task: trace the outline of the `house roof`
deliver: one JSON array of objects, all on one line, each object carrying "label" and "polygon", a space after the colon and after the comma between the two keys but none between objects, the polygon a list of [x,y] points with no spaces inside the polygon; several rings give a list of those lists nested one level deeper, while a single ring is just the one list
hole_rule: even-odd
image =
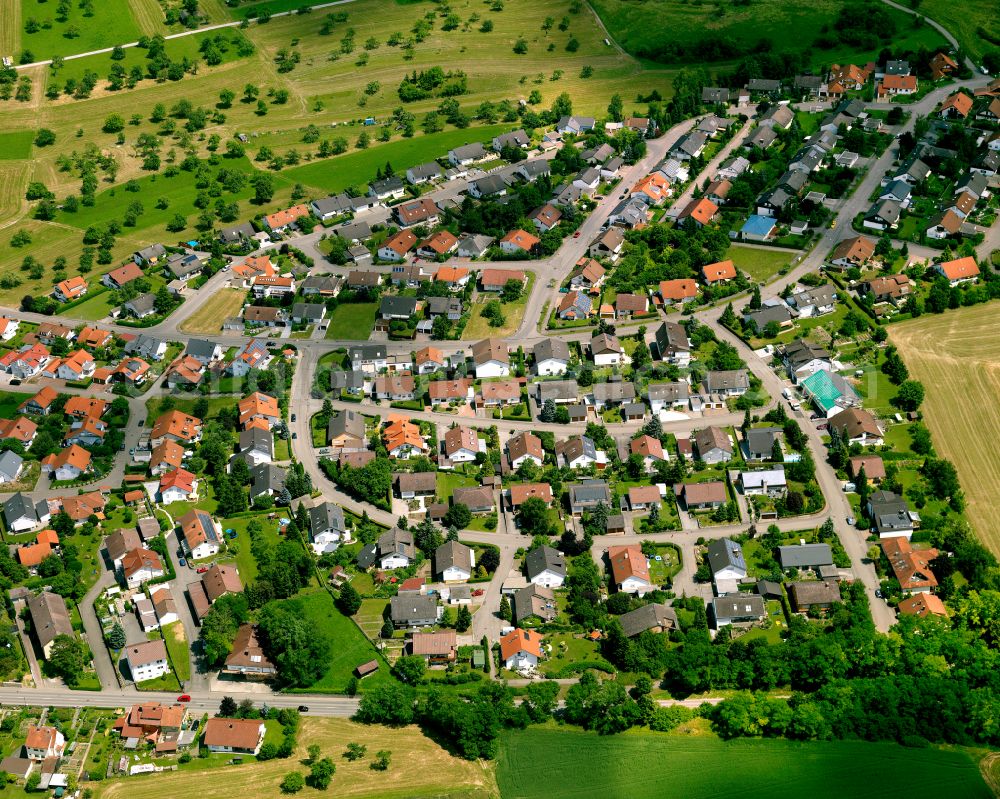
[{"label": "house roof", "polygon": [[508,243],[513,245],[526,252],[530,251],[534,247],[540,244],[541,240],[535,236],[522,229],[514,229],[507,233],[500,239],[501,243]]},{"label": "house roof", "polygon": [[457,541],[447,541],[434,551],[434,562],[436,571],[439,575],[449,568],[458,568],[471,574],[473,567],[473,549]]},{"label": "house roof", "polygon": [[564,340],[556,338],[543,338],[533,347],[533,354],[537,363],[550,359],[568,361],[570,358],[570,353],[568,345]]},{"label": "house roof", "polygon": [[196,475],[189,471],[179,467],[163,474],[160,479],[160,492],[173,488],[177,488],[189,494],[193,492],[197,480]]},{"label": "house roof", "polygon": [[801,381],[800,385],[807,394],[813,398],[818,405],[828,411],[841,401],[856,402],[858,398],[857,394],[847,381],[840,375],[823,370],[818,371]]},{"label": "house roof", "polygon": [[461,487],[454,489],[452,496],[453,504],[463,504],[474,511],[481,508],[492,508],[494,504],[493,490],[484,486],[478,487]]},{"label": "house roof", "polygon": [[684,220],[690,217],[703,225],[709,224],[719,209],[717,205],[705,198],[690,201],[681,212],[678,218],[680,220]]},{"label": "house roof", "polygon": [[633,506],[639,504],[650,504],[660,502],[661,496],[658,487],[651,485],[646,486],[633,486],[628,489],[628,496],[629,504]]},{"label": "house roof", "polygon": [[525,556],[524,564],[529,581],[546,571],[565,577],[567,573],[566,561],[564,555],[554,548],[547,546],[539,546],[530,550]]},{"label": "house roof", "polygon": [[459,425],[450,429],[445,433],[444,440],[444,449],[446,456],[450,457],[454,454],[463,449],[470,451],[474,453],[479,451],[479,441],[477,433],[473,429]]},{"label": "house roof", "polygon": [[24,416],[17,416],[19,417],[8,419],[0,419],[0,440],[5,439],[13,439],[25,443],[31,440],[37,431],[37,425],[31,420]]},{"label": "house roof", "polygon": [[849,473],[856,477],[863,466],[865,472],[866,478],[870,480],[880,480],[886,478],[886,473],[884,463],[881,457],[876,455],[861,455],[851,457],[849,463]]},{"label": "house roof", "polygon": [[31,398],[22,403],[19,407],[22,411],[30,402],[43,410],[48,408],[51,404],[58,396],[57,392],[50,386],[44,386]]},{"label": "house roof", "polygon": [[736,268],[732,260],[727,260],[706,265],[701,270],[703,278],[709,284],[723,280],[736,278],[737,274]]},{"label": "house roof", "polygon": [[472,354],[474,363],[478,366],[493,361],[497,361],[504,364],[510,364],[510,357],[507,345],[503,340],[495,338],[489,338],[476,342],[472,347]]},{"label": "house roof", "polygon": [[168,435],[189,442],[197,438],[200,433],[202,421],[197,418],[177,410],[171,410],[157,418],[149,435],[153,439],[158,439]]},{"label": "house roof", "polygon": [[829,544],[821,543],[799,544],[778,547],[778,560],[783,568],[812,568],[833,564],[832,550]]},{"label": "house roof", "polygon": [[32,622],[32,628],[41,645],[44,647],[59,635],[67,635],[72,637],[74,633],[65,601],[62,597],[46,590],[37,595],[29,596],[26,603]]},{"label": "house roof", "polygon": [[222,596],[228,593],[240,593],[244,589],[236,567],[228,565],[214,564],[202,576],[201,581],[210,602],[214,602]]},{"label": "house roof", "polygon": [[875,248],[875,241],[864,236],[855,236],[841,241],[830,255],[832,260],[846,259],[856,263],[864,264],[873,257]]},{"label": "house roof", "polygon": [[417,621],[437,618],[438,606],[436,598],[432,596],[408,593],[403,595],[398,595],[390,599],[390,615],[393,621],[404,624],[412,620]]},{"label": "house roof", "polygon": [[107,536],[105,540],[105,544],[108,554],[112,561],[120,560],[128,552],[142,547],[142,540],[138,532],[133,528],[120,528]]},{"label": "house roof", "polygon": [[143,276],[142,270],[133,262],[129,262],[121,266],[106,273],[108,277],[118,285],[123,285]]},{"label": "house roof", "polygon": [[634,637],[645,631],[658,627],[664,629],[679,629],[679,621],[675,610],[665,604],[659,603],[650,603],[621,615],[618,619],[626,636]]},{"label": "house roof", "polygon": [[936,594],[921,592],[901,600],[898,605],[898,612],[903,615],[912,615],[923,617],[930,615],[945,617],[949,614],[944,603]]},{"label": "house roof", "polygon": [[682,489],[686,502],[689,506],[710,503],[723,503],[729,500],[725,484],[720,481],[711,481],[707,482],[682,484]]},{"label": "house roof", "polygon": [[937,268],[944,276],[950,280],[958,280],[977,276],[981,273],[975,259],[971,256],[966,256],[961,258],[938,264]]},{"label": "house roof", "polygon": [[544,456],[544,452],[542,442],[540,438],[529,431],[522,431],[514,436],[508,441],[507,445],[509,457],[512,462],[524,456],[532,456],[538,460],[542,460]]},{"label": "house roof", "polygon": [[638,544],[608,547],[608,556],[611,567],[612,577],[615,585],[620,585],[632,577],[650,584],[650,577],[648,563],[646,558]]},{"label": "house roof", "polygon": [[391,250],[401,257],[410,251],[416,243],[416,237],[412,231],[408,230],[401,230],[383,243],[382,248]]},{"label": "house roof", "polygon": [[929,564],[938,557],[939,551],[933,548],[914,550],[909,540],[903,536],[892,536],[881,541],[882,548],[904,593],[936,587],[939,583]]},{"label": "house roof", "polygon": [[[258,639],[256,626],[248,623],[240,626],[235,636],[230,654],[226,657],[225,664],[226,669],[236,670],[243,668],[251,668],[261,672],[274,672],[277,668],[267,657]],[[257,742],[255,737],[253,746],[243,747],[253,749]]]},{"label": "house roof", "polygon": [[412,634],[410,641],[410,648],[411,654],[419,656],[441,656],[454,657],[457,646],[457,638],[455,630],[446,630],[437,632],[416,632]]},{"label": "house roof", "polygon": [[500,638],[501,660],[505,661],[521,652],[525,652],[539,658],[542,656],[541,644],[542,638],[540,634],[532,630],[525,630],[518,628]]},{"label": "house roof", "polygon": [[85,471],[89,466],[91,462],[91,453],[76,444],[71,444],[70,446],[62,450],[58,454],[49,456],[42,462],[50,464],[53,469],[58,469],[68,466],[73,467],[81,471]]},{"label": "house roof", "polygon": [[526,500],[532,498],[537,498],[541,499],[548,504],[553,500],[551,486],[547,483],[531,483],[529,484],[519,484],[511,485],[509,489],[511,505],[515,508],[519,507]]},{"label": "house roof", "polygon": [[204,739],[205,745],[236,750],[251,751],[255,750],[263,734],[264,722],[258,719],[214,718],[208,718],[204,726]]},{"label": "house roof", "polygon": [[815,605],[826,605],[841,601],[840,587],[836,580],[813,580],[788,583],[787,588],[794,607],[799,607]]},{"label": "house roof", "polygon": [[874,417],[866,410],[859,408],[847,408],[838,413],[829,420],[829,427],[836,430],[843,438],[850,439],[865,436],[882,438],[884,432]]},{"label": "house roof", "polygon": [[146,570],[154,575],[164,573],[163,565],[158,553],[142,547],[138,547],[124,554],[122,561],[122,571],[127,579],[141,571]]},{"label": "house roof", "polygon": [[198,509],[193,509],[176,520],[182,535],[189,548],[193,549],[204,543],[218,543],[218,533],[216,525],[211,515],[206,511]]}]

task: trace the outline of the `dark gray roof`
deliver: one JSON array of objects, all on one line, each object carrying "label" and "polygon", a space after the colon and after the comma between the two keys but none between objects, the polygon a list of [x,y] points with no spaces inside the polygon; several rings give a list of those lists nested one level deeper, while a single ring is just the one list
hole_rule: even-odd
[{"label": "dark gray roof", "polygon": [[379,311],[381,315],[389,314],[395,316],[411,316],[415,313],[417,301],[414,297],[401,296],[395,295],[382,296],[380,304]]},{"label": "dark gray roof", "polygon": [[897,530],[906,530],[912,528],[913,522],[910,516],[910,510],[906,500],[893,492],[881,490],[873,493],[868,500],[872,510],[871,516],[876,530],[880,533],[891,532]]},{"label": "dark gray roof", "polygon": [[702,102],[707,104],[724,103],[728,102],[730,98],[730,90],[725,87],[704,87],[702,90]]},{"label": "dark gray roof", "polygon": [[645,631],[658,627],[666,629],[679,629],[679,621],[675,610],[665,604],[651,603],[621,615],[618,620],[627,637],[634,637]]},{"label": "dark gray roof", "polygon": [[213,342],[207,340],[197,339],[189,339],[186,351],[187,354],[200,359],[211,360],[214,356],[217,345]]},{"label": "dark gray roof", "polygon": [[32,596],[27,599],[27,606],[32,622],[32,629],[43,648],[50,643],[59,635],[75,636],[65,601],[62,596],[46,591],[36,596]]},{"label": "dark gray roof", "polygon": [[486,156],[486,152],[482,143],[478,142],[464,145],[454,148],[451,152],[457,159],[462,160],[469,158],[474,159],[480,159]]},{"label": "dark gray roof", "polygon": [[363,388],[364,382],[364,373],[359,370],[342,370],[336,369],[330,371],[330,387],[332,390],[349,389],[359,389]]},{"label": "dark gray roof", "polygon": [[519,623],[531,617],[537,617],[545,621],[553,621],[558,614],[558,609],[552,589],[537,585],[531,584],[514,592],[512,599],[512,609],[515,623]]},{"label": "dark gray roof", "polygon": [[414,179],[419,180],[424,180],[436,177],[444,173],[441,167],[436,161],[433,161],[418,165],[407,170],[407,174]]},{"label": "dark gray roof", "polygon": [[256,231],[250,223],[243,223],[238,225],[223,229],[220,233],[220,237],[224,243],[236,243],[243,239],[252,237]]},{"label": "dark gray roof", "polygon": [[636,395],[635,385],[631,382],[617,381],[616,382],[596,383],[592,386],[592,392],[595,402],[620,402],[634,399]]},{"label": "dark gray roof", "polygon": [[723,597],[715,597],[712,602],[714,613],[716,619],[730,619],[737,620],[762,618],[766,613],[766,607],[763,597],[758,595],[742,594],[736,594]]},{"label": "dark gray roof", "polygon": [[771,322],[782,323],[791,320],[792,316],[788,307],[784,303],[768,306],[766,306],[754,311],[750,311],[744,314],[744,320],[748,322],[754,322],[759,332]]},{"label": "dark gray roof", "polygon": [[525,557],[524,563],[529,581],[547,570],[565,577],[567,573],[565,559],[562,553],[548,546],[539,546],[529,551]]},{"label": "dark gray roof", "polygon": [[127,354],[134,354],[147,359],[152,357],[163,343],[160,339],[144,334],[140,334],[125,345],[124,352]]},{"label": "dark gray roof", "polygon": [[431,596],[408,593],[403,595],[392,597],[390,601],[390,615],[393,622],[405,624],[411,621],[416,622],[437,618],[437,600]]},{"label": "dark gray roof", "polygon": [[174,276],[178,278],[184,278],[202,269],[202,264],[198,257],[192,253],[185,254],[177,254],[170,256],[167,263],[167,267]]},{"label": "dark gray roof", "polygon": [[661,357],[666,354],[671,355],[678,352],[689,352],[691,347],[686,331],[683,326],[675,322],[668,321],[663,323],[655,330],[655,341]]},{"label": "dark gray roof", "polygon": [[405,185],[402,179],[396,176],[392,176],[381,180],[374,181],[368,186],[373,194],[382,194],[392,192],[396,192],[403,189]]},{"label": "dark gray roof", "polygon": [[251,473],[252,481],[250,489],[250,497],[253,498],[270,490],[276,493],[282,490],[286,475],[286,470],[269,463],[265,463],[252,468]]},{"label": "dark gray roof", "polygon": [[18,474],[23,463],[23,459],[16,453],[11,450],[5,450],[0,456],[0,475],[4,476],[8,482],[14,481]]},{"label": "dark gray roof", "polygon": [[377,541],[378,553],[379,557],[386,557],[394,554],[404,556],[412,560],[416,554],[413,534],[395,527],[381,535]]},{"label": "dark gray roof", "polygon": [[779,427],[764,427],[762,428],[752,428],[748,429],[745,435],[745,443],[749,457],[769,458],[773,450],[773,445],[782,431]]},{"label": "dark gray roof", "polygon": [[657,400],[672,401],[680,399],[687,399],[690,395],[690,387],[685,381],[678,381],[667,383],[650,383],[647,388],[647,395],[650,400]]},{"label": "dark gray roof", "polygon": [[363,344],[361,345],[353,346],[349,348],[348,353],[351,360],[374,360],[386,358],[386,346],[383,344]]},{"label": "dark gray roof", "polygon": [[36,510],[37,506],[33,501],[30,496],[20,493],[16,493],[3,503],[3,509],[4,517],[9,528],[16,520],[23,518],[27,518],[35,522],[39,522],[39,516]]},{"label": "dark gray roof", "polygon": [[335,530],[342,531],[346,530],[344,513],[341,507],[331,502],[324,502],[314,507],[309,509],[310,530],[313,535],[329,530]]},{"label": "dark gray roof", "polygon": [[303,318],[309,321],[318,321],[322,319],[325,313],[325,306],[320,303],[294,303],[292,310],[292,316],[295,318]]},{"label": "dark gray roof", "polygon": [[602,502],[606,505],[610,503],[610,492],[608,484],[604,481],[598,480],[588,480],[578,485],[575,484],[570,486],[570,500],[573,505],[584,504],[584,505],[591,504],[595,505]]},{"label": "dark gray roof", "polygon": [[706,374],[705,383],[707,391],[710,393],[721,390],[736,389],[749,387],[749,378],[746,369],[739,369],[737,370],[710,371]]},{"label": "dark gray roof", "polygon": [[561,400],[577,399],[579,395],[579,386],[575,380],[549,380],[538,383],[540,402],[544,403],[546,399]]},{"label": "dark gray roof", "polygon": [[549,359],[559,359],[567,361],[570,359],[570,351],[568,345],[563,339],[548,337],[539,341],[534,347],[533,352],[536,362],[540,362]]},{"label": "dark gray roof", "polygon": [[141,314],[154,309],[156,296],[148,292],[138,296],[124,304],[127,308],[131,309],[134,313]]},{"label": "dark gray roof", "polygon": [[479,179],[474,182],[477,192],[481,196],[487,196],[507,190],[507,182],[499,175],[492,174]]},{"label": "dark gray roof", "polygon": [[447,541],[436,549],[434,555],[434,564],[436,573],[440,575],[447,569],[453,567],[461,568],[471,574],[473,569],[473,549],[457,541]]},{"label": "dark gray roof", "polygon": [[747,573],[747,566],[741,545],[729,538],[723,538],[712,541],[708,546],[707,557],[713,575],[727,568],[732,568]]},{"label": "dark gray roof", "polygon": [[365,419],[363,415],[350,409],[346,409],[341,411],[336,415],[331,418],[328,424],[328,435],[331,440],[334,437],[346,434],[357,438],[363,442],[365,439]]},{"label": "dark gray roof", "polygon": [[784,349],[782,353],[783,358],[793,370],[804,364],[814,359],[830,359],[830,353],[825,349],[803,339],[798,339],[788,344]]},{"label": "dark gray roof", "polygon": [[783,568],[809,568],[833,564],[831,547],[824,543],[815,543],[813,544],[782,546],[778,546],[778,560]]},{"label": "dark gray roof", "polygon": [[244,452],[248,450],[257,450],[262,452],[266,452],[269,456],[273,456],[273,438],[271,433],[258,427],[254,427],[240,432],[239,445],[240,452]]}]

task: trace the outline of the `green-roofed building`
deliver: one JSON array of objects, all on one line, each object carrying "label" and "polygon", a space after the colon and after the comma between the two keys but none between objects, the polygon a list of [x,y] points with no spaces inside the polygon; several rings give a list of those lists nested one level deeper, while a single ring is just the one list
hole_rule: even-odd
[{"label": "green-roofed building", "polygon": [[812,401],[821,414],[829,418],[848,407],[858,406],[860,402],[859,396],[847,381],[839,374],[820,369],[800,383],[801,388],[805,396]]}]

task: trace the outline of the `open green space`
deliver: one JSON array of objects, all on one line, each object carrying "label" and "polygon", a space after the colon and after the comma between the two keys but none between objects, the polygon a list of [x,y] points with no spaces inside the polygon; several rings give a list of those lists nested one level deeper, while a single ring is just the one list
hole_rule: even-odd
[{"label": "open green space", "polygon": [[333,193],[345,190],[349,187],[367,184],[374,176],[377,170],[389,162],[397,173],[403,173],[407,168],[447,155],[449,150],[468,143],[489,141],[495,136],[510,129],[511,125],[500,124],[459,130],[450,130],[403,139],[375,148],[355,151],[327,160],[321,160],[288,169],[281,173],[286,179]]},{"label": "open green space", "polygon": [[[21,0],[21,16],[22,20],[21,43],[22,50],[30,50],[35,60],[49,59],[54,56],[81,53],[136,41],[141,33],[135,22],[127,0],[102,0],[89,4],[86,9],[76,2],[68,3],[66,17],[60,17],[57,3],[40,0]],[[27,31],[33,20],[37,25],[37,30],[31,33]]]},{"label": "open green space", "polygon": [[[613,38],[630,54],[662,63],[734,62],[761,49],[763,40],[771,53],[807,51],[810,66],[817,67],[844,60],[865,61],[875,58],[886,43],[875,37],[852,44],[844,44],[833,37],[834,24],[841,10],[851,4],[840,0],[765,0],[743,5],[726,5],[674,0],[595,0],[592,4]],[[914,18],[902,11],[886,8],[885,12],[896,24],[890,45],[900,49],[932,48],[946,44],[940,34],[929,26],[914,27]],[[988,0],[982,0],[983,9],[988,8]],[[826,46],[816,46],[822,38]]]},{"label": "open green space", "polygon": [[960,4],[949,0],[924,0],[919,6],[919,12],[944,26],[957,40],[965,52],[978,62],[987,51],[1000,49],[1000,14],[993,0],[964,0]]},{"label": "open green space", "polygon": [[778,739],[725,741],[708,737],[691,738],[651,732],[633,732],[616,736],[603,736],[578,730],[534,727],[504,736],[498,760],[497,779],[503,799],[583,799],[587,797],[627,797],[631,799],[719,799],[723,797],[766,796],[770,799],[841,799],[845,796],[870,798],[904,794],[911,799],[939,799],[944,796],[982,799],[991,796],[973,760],[963,752],[934,749],[909,749],[893,744],[847,741],[801,743]]},{"label": "open green space", "polygon": [[[295,600],[299,605],[303,619],[316,629],[325,631],[334,643],[326,673],[318,682],[301,690],[305,692],[330,692],[339,693],[345,690],[355,668],[361,664],[377,658],[376,650],[352,619],[344,616],[334,609],[332,597],[323,589],[312,589],[297,596]],[[379,671],[365,678],[361,684],[366,688],[392,681],[386,664],[379,659]]]},{"label": "open green space", "polygon": [[378,305],[374,303],[342,303],[335,308],[329,318],[329,324],[325,338],[341,340],[367,340],[374,326]]},{"label": "open green space", "polygon": [[178,621],[167,625],[162,630],[163,638],[167,649],[171,664],[175,670],[178,678],[183,683],[190,679],[191,673],[189,644],[186,639],[182,622]]},{"label": "open green space", "polygon": [[112,300],[114,295],[106,289],[95,293],[70,310],[69,314],[73,317],[91,321],[97,321],[106,318],[116,306]]},{"label": "open green space", "polygon": [[795,255],[794,251],[785,251],[738,245],[732,245],[726,252],[726,257],[732,260],[738,269],[748,274],[754,282],[767,282],[777,275],[779,271],[789,265]]},{"label": "open green space", "polygon": [[18,131],[0,134],[0,160],[19,160],[31,158],[32,144],[34,136],[33,131]]}]

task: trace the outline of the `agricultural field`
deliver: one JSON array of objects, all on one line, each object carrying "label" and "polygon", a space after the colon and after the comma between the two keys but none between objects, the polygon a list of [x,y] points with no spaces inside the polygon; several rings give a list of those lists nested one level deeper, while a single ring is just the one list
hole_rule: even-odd
[{"label": "agricultural field", "polygon": [[[770,41],[772,52],[808,51],[814,68],[845,60],[865,62],[876,57],[884,44],[877,39],[853,46],[832,40],[828,49],[813,45],[822,36],[830,36],[840,9],[851,4],[842,0],[766,0],[744,5],[702,4],[685,0],[647,0],[637,3],[630,0],[595,0],[592,4],[614,40],[632,55],[665,64],[697,65],[701,63],[730,65],[755,51],[761,40]],[[948,45],[931,26],[914,27],[914,17],[901,11],[885,8],[886,13],[895,21],[896,29],[891,45],[901,49],[933,48]],[[976,0],[984,11],[989,8],[989,0]],[[672,31],[669,37],[661,35],[665,29]]]},{"label": "agricultural field", "polygon": [[926,799],[948,796],[985,799],[991,795],[972,759],[963,752],[932,749],[908,749],[892,744],[847,741],[802,743],[783,740],[723,741],[713,737],[690,737],[638,731],[613,737],[573,730],[538,727],[505,735],[497,767],[497,779],[503,799],[584,799],[588,797],[628,797],[632,799],[715,799],[727,797],[767,795],[773,799],[795,799],[804,795],[821,799],[841,799],[844,795],[873,798],[897,794],[901,782],[907,783],[906,795]]},{"label": "agricultural field", "polygon": [[967,516],[983,543],[995,553],[1000,554],[1000,528],[997,523],[996,497],[1000,489],[1000,453],[984,439],[984,431],[994,431],[1000,423],[1000,405],[996,402],[1000,392],[1000,308],[993,302],[985,306],[957,309],[942,315],[929,315],[889,327],[890,341],[898,347],[912,378],[922,381],[926,388],[926,397],[921,409],[938,453],[955,464],[967,501]]},{"label": "agricultural field", "polygon": [[[220,768],[197,768],[198,761],[175,772],[95,784],[95,798],[100,799],[158,799],[167,796],[177,799],[221,799],[235,795],[253,796],[257,799],[277,799],[283,795],[278,785],[290,770],[308,774],[308,769],[299,763],[307,757],[308,746],[318,744],[323,757],[330,756],[337,766],[329,794],[338,797],[378,797],[388,799],[423,796],[487,799],[498,796],[491,765],[481,762],[470,762],[451,755],[415,726],[396,728],[362,725],[343,719],[304,717],[298,736],[298,747],[292,758]],[[350,741],[367,746],[367,757],[350,763],[341,756]],[[387,772],[369,768],[377,751],[391,751],[391,761]]]},{"label": "agricultural field", "polygon": [[246,298],[246,292],[240,289],[228,288],[221,288],[199,309],[179,325],[180,329],[186,332],[208,334],[220,332],[224,321],[230,317],[238,315]]}]

